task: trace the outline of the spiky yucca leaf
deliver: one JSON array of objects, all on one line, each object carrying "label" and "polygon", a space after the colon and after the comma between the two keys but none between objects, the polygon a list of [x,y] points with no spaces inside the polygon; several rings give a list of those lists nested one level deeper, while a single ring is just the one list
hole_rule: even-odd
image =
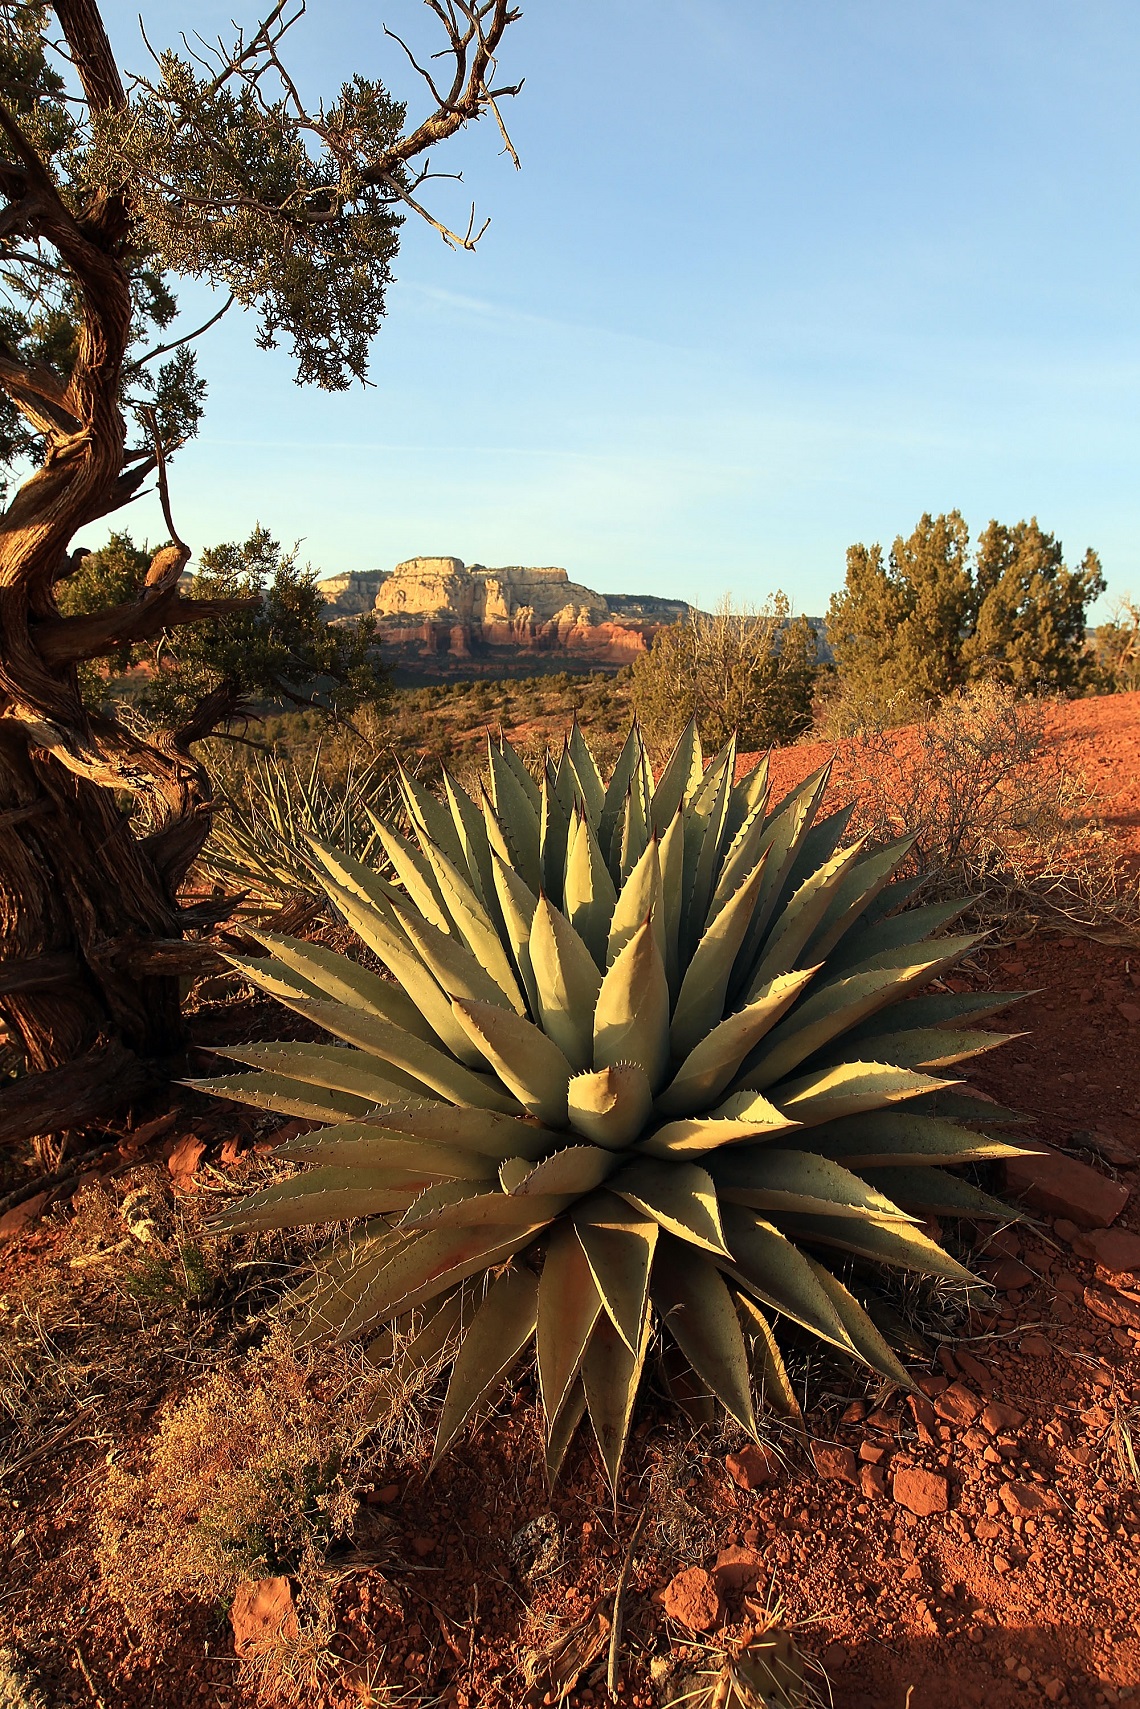
[{"label": "spiky yucca leaf", "polygon": [[895,911],[910,886],[890,880],[910,843],[879,851],[842,843],[848,812],[820,818],[827,767],[772,807],[765,761],[737,783],[732,742],[706,767],[691,725],[656,785],[635,728],[605,785],[579,729],[536,783],[504,740],[490,747],[488,785],[476,803],[449,777],[443,802],[403,779],[407,829],[377,828],[389,864],[382,874],[326,846],[316,850],[330,900],[398,982],[390,988],[354,963],[285,939],[268,940],[262,987],[344,1043],[247,1047],[227,1053],[253,1072],[201,1084],[229,1097],[331,1123],[282,1149],[311,1167],[223,1213],[222,1228],[266,1228],[353,1217],[371,1218],[355,1246],[333,1245],[293,1296],[310,1311],[304,1335],[376,1333],[375,1358],[400,1334],[403,1364],[438,1357],[447,1334],[460,1340],[436,1445],[441,1452],[533,1343],[547,1422],[547,1462],[553,1476],[581,1417],[588,1412],[611,1483],[616,1483],[648,1345],[658,1326],[733,1418],[754,1430],[756,1397],[788,1414],[797,1407],[768,1314],[778,1314],[899,1384],[907,1374],[855,1295],[833,1270],[846,1256],[969,1282],[973,1278],[918,1225],[928,1213],[990,1217],[1007,1211],[944,1167],[1016,1154],[1017,1148],[962,1123],[1002,1125],[1015,1118],[960,1091],[962,1061],[1002,1039],[973,1025],[1012,998],[916,992],[970,949],[973,937],[929,939],[954,909]]}]

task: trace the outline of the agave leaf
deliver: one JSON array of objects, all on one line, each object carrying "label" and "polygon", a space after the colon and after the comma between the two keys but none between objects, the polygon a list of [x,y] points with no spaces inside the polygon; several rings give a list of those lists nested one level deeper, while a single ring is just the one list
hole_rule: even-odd
[{"label": "agave leaf", "polygon": [[852,1062],[828,1069],[821,1069],[772,1089],[775,1095],[773,1100],[783,1112],[807,1126],[877,1109],[942,1090],[954,1082],[879,1063]]},{"label": "agave leaf", "polygon": [[695,717],[691,717],[683,730],[652,794],[651,807],[651,821],[658,837],[662,837],[685,800],[695,794],[703,778],[703,763],[700,740]]},{"label": "agave leaf", "polygon": [[549,1484],[552,1488],[559,1475],[572,1439],[585,1412],[586,1406],[583,1384],[579,1376],[572,1386],[556,1418],[547,1425],[546,1471]]},{"label": "agave leaf", "polygon": [[505,974],[510,981],[509,989],[493,976],[457,935],[440,931],[409,909],[397,907],[394,912],[411,945],[449,998],[460,998],[494,1004],[520,1013],[524,1006],[512,971]]},{"label": "agave leaf", "polygon": [[597,831],[601,821],[605,799],[605,789],[595,761],[575,717],[567,746],[567,751],[590,824]]},{"label": "agave leaf", "polygon": [[803,838],[797,855],[788,872],[786,880],[786,894],[793,895],[820,866],[829,862],[838,849],[857,804],[853,801],[821,818],[816,818]]},{"label": "agave leaf", "polygon": [[585,811],[582,793],[569,753],[567,742],[564,738],[562,749],[556,765],[551,769],[548,760],[548,777],[566,816],[568,825],[572,822],[575,812]]},{"label": "agave leaf", "polygon": [[843,877],[858,857],[864,843],[860,841],[838,851],[801,884],[782,911],[766,942],[762,956],[747,988],[747,1000],[751,1001],[759,991],[773,979],[799,965],[802,951]]},{"label": "agave leaf", "polygon": [[625,810],[627,794],[633,779],[641,764],[642,741],[637,726],[632,724],[605,791],[598,828],[598,843],[604,854],[608,854],[612,847],[616,830],[620,823]]},{"label": "agave leaf", "polygon": [[508,999],[517,1012],[522,1012],[523,1006],[512,966],[495,924],[479,898],[460,872],[442,853],[428,844],[427,852],[442,899],[457,933],[470,952]]},{"label": "agave leaf", "polygon": [[397,1168],[371,1170],[315,1168],[256,1192],[213,1218],[210,1226],[216,1231],[280,1229],[366,1217],[403,1208],[432,1182],[430,1176]]},{"label": "agave leaf", "polygon": [[558,797],[553,780],[553,770],[548,757],[542,783],[540,822],[540,860],[543,888],[560,905],[562,901],[570,817]]},{"label": "agave leaf", "polygon": [[[734,986],[747,982],[757,962],[769,924],[787,887],[790,876],[796,866],[830,779],[831,765],[830,760],[786,797],[767,821],[757,852],[765,856],[764,876],[757,900],[755,913],[735,971]],[[805,955],[805,961],[817,963],[822,957]]]},{"label": "agave leaf", "polygon": [[511,1155],[537,1159],[563,1140],[561,1136],[530,1121],[487,1110],[403,1097],[399,1102],[385,1104],[367,1117],[369,1127],[394,1131],[406,1137],[466,1148],[496,1161]]},{"label": "agave leaf", "polygon": [[641,928],[646,919],[652,915],[658,944],[664,961],[666,939],[658,842],[654,836],[648,842],[638,861],[625,879],[612,912],[606,951],[606,968],[612,966],[621,950],[628,944]]},{"label": "agave leaf", "polygon": [[255,988],[275,997],[290,998],[321,995],[319,990],[275,956],[254,957],[222,950],[223,959]]},{"label": "agave leaf", "polygon": [[561,1222],[551,1232],[540,1280],[536,1336],[540,1388],[549,1431],[572,1385],[580,1370],[589,1338],[602,1306],[585,1254],[571,1224]]},{"label": "agave leaf", "polygon": [[820,1286],[805,1255],[771,1223],[742,1207],[726,1205],[723,1210],[724,1225],[732,1256],[731,1275],[767,1305],[848,1354],[854,1351],[850,1338],[830,1298]]},{"label": "agave leaf", "polygon": [[361,902],[358,896],[328,879],[323,887],[358,938],[384,963],[422,1016],[434,1036],[450,1051],[468,1066],[473,1066],[480,1060],[451,1012],[449,999],[421,961],[396,923],[391,906],[387,904],[385,915]]},{"label": "agave leaf", "polygon": [[605,1311],[632,1354],[639,1349],[641,1329],[645,1321],[650,1272],[658,1237],[658,1224],[651,1218],[635,1216],[626,1204],[610,1193],[600,1192],[585,1200],[573,1213],[574,1225]]},{"label": "agave leaf", "polygon": [[671,997],[675,1001],[681,983],[680,938],[683,898],[684,822],[679,808],[677,813],[666,829],[658,844],[658,861],[661,880],[662,911],[661,923],[665,944],[665,962]]},{"label": "agave leaf", "polygon": [[[513,864],[530,888],[537,894],[541,886],[539,799],[531,797],[502,751],[489,741],[488,757],[495,814],[510,849]],[[534,785],[527,775],[532,789]]]},{"label": "agave leaf", "polygon": [[635,772],[627,791],[625,806],[614,833],[614,851],[610,865],[619,872],[623,882],[627,879],[646,849],[650,835],[647,800],[642,779],[642,765]]},{"label": "agave leaf", "polygon": [[[873,1054],[875,1058],[902,1067],[933,1069],[949,1067],[1026,1035],[1022,1033],[1000,1033],[979,1029],[954,1031],[941,1027],[922,1028],[917,1026],[898,1031],[865,1036],[859,1042],[858,1054]],[[843,1039],[835,1052],[826,1053],[819,1063],[837,1059],[847,1041]]]},{"label": "agave leaf", "polygon": [[971,1088],[952,1087],[937,1090],[921,1107],[921,1113],[932,1114],[957,1121],[982,1123],[987,1126],[1003,1126],[1024,1124],[1031,1119],[1026,1114],[1008,1109],[987,1097],[976,1094]]},{"label": "agave leaf", "polygon": [[917,1113],[911,1108],[851,1116],[812,1129],[813,1148],[854,1168],[914,1164],[922,1166],[951,1165],[994,1160],[1023,1154],[1023,1148],[964,1128],[944,1118]]},{"label": "agave leaf", "polygon": [[[326,1030],[365,1051],[404,1070],[440,1096],[454,1102],[511,1114],[519,1113],[516,1103],[490,1076],[474,1073],[430,1044],[377,1017],[361,1013],[345,1005],[316,1001],[293,1004],[297,1012],[306,1015]],[[521,1025],[528,1025],[508,1010],[496,1011]],[[482,1010],[491,1010],[491,1005],[467,1005]]]},{"label": "agave leaf", "polygon": [[910,998],[894,1013],[889,1012],[871,1017],[845,1035],[846,1039],[854,1041],[891,1032],[901,1027],[930,1028],[984,1020],[1036,993],[1028,991],[1010,992],[932,991]]},{"label": "agave leaf", "polygon": [[684,869],[684,909],[682,917],[682,943],[685,950],[696,944],[705,929],[723,852],[723,834],[735,763],[736,741],[733,735],[711,763],[702,784],[693,801],[686,823]]},{"label": "agave leaf", "polygon": [[714,1116],[703,1118],[694,1117],[682,1118],[666,1124],[642,1140],[638,1149],[652,1156],[668,1158],[687,1157],[694,1161],[725,1146],[733,1146],[739,1141],[772,1138],[796,1130],[797,1124],[789,1120],[765,1100],[760,1100],[771,1112],[771,1121],[762,1120],[758,1111],[741,1120]]},{"label": "agave leaf", "polygon": [[567,1125],[567,1088],[572,1071],[571,1064],[557,1045],[533,1024],[510,1011],[487,1004],[457,1000],[452,1005],[458,1020],[503,1082],[526,1109],[544,1123],[557,1128]]},{"label": "agave leaf", "polygon": [[766,853],[769,839],[765,839],[765,803],[761,801],[757,804],[748,818],[736,833],[725,854],[708,912],[710,922],[739,887],[744,878],[754,869],[761,855]]},{"label": "agave leaf", "polygon": [[[419,1192],[394,1225],[403,1232],[418,1228],[433,1217],[438,1210],[450,1209],[478,1197],[486,1183],[452,1179],[435,1182]],[[465,1218],[453,1219],[452,1223],[462,1222],[464,1226],[468,1225]]]},{"label": "agave leaf", "polygon": [[828,960],[836,946],[889,885],[892,875],[914,846],[914,836],[907,836],[874,852],[858,862],[847,874],[832,898],[828,908],[805,948],[805,954],[816,960]]},{"label": "agave leaf", "polygon": [[279,1075],[258,1073],[199,1079],[187,1079],[180,1083],[193,1089],[264,1109],[321,1122],[345,1118],[366,1116],[374,1106],[373,1100],[320,1088]]},{"label": "agave leaf", "polygon": [[527,1246],[543,1226],[540,1222],[531,1227],[444,1228],[410,1232],[388,1255],[373,1279],[362,1290],[346,1289],[347,1298],[325,1308],[324,1316],[327,1327],[336,1330],[340,1342],[348,1341],[374,1322],[410,1311],[478,1272],[496,1266]]},{"label": "agave leaf", "polygon": [[577,1195],[593,1191],[614,1170],[616,1159],[612,1153],[591,1145],[571,1145],[546,1157],[510,1188],[511,1193],[524,1198],[531,1195],[568,1194]]},{"label": "agave leaf", "polygon": [[722,1018],[729,980],[737,954],[748,930],[764,874],[764,863],[762,859],[703,933],[685,974],[673,1016],[670,1039],[674,1058],[683,1060]]},{"label": "agave leaf", "polygon": [[516,781],[526,796],[536,814],[540,813],[541,799],[540,788],[516,750],[500,728],[498,747],[498,753],[512,772]]},{"label": "agave leaf", "polygon": [[407,1091],[422,1093],[422,1084],[409,1074],[357,1051],[338,1046],[283,1041],[272,1044],[253,1043],[241,1048],[218,1047],[212,1054],[312,1085],[357,1096],[375,1105]]},{"label": "agave leaf", "polygon": [[[401,897],[401,892],[383,878],[373,869],[346,852],[334,848],[308,835],[306,839],[318,863],[337,888],[348,892],[359,904],[385,918],[390,902]],[[326,880],[322,878],[321,883],[328,889]]]},{"label": "agave leaf", "polygon": [[863,1178],[872,1186],[885,1193],[898,1195],[898,1201],[922,1216],[955,1216],[967,1218],[996,1219],[1005,1222],[1018,1220],[1019,1213],[1014,1208],[959,1177],[946,1174],[940,1168],[895,1166],[873,1168],[863,1171]]},{"label": "agave leaf", "polygon": [[593,1016],[593,1061],[596,1068],[614,1067],[624,1063],[634,1063],[644,1071],[653,1092],[660,1087],[667,1071],[669,1044],[669,992],[666,974],[651,920],[647,919],[633,938],[626,944],[602,979]]},{"label": "agave leaf", "polygon": [[654,1262],[651,1283],[652,1299],[666,1327],[699,1377],[708,1385],[727,1412],[755,1438],[756,1432],[748,1359],[739,1320],[729,1290],[713,1263],[667,1237],[661,1241]]},{"label": "agave leaf", "polygon": [[458,864],[466,864],[466,850],[457,820],[432,793],[424,788],[400,765],[398,771],[401,792],[408,819],[422,846],[426,843],[443,850],[452,861]]},{"label": "agave leaf", "polygon": [[693,1047],[668,1086],[658,1095],[657,1108],[662,1115],[689,1115],[706,1108],[728,1086],[748,1054],[789,1009],[818,970],[806,969],[780,975],[757,993],[747,1007],[726,1018]]},{"label": "agave leaf", "polygon": [[463,1148],[408,1137],[389,1127],[361,1123],[342,1123],[293,1137],[276,1148],[274,1157],[351,1169],[369,1169],[392,1167],[442,1178],[473,1181],[495,1179],[495,1159]]},{"label": "agave leaf", "polygon": [[551,1223],[575,1201],[575,1193],[535,1193],[524,1197],[496,1190],[484,1193],[472,1192],[470,1183],[447,1183],[449,1189],[463,1189],[449,1199],[441,1191],[436,1198],[427,1192],[422,1197],[425,1203],[415,1202],[401,1219],[399,1226],[406,1229],[457,1227],[480,1229],[524,1227],[531,1229]]},{"label": "agave leaf", "polygon": [[708,1161],[720,1203],[736,1203],[769,1213],[804,1212],[834,1216],[871,1217],[890,1221],[913,1222],[890,1199],[835,1161],[809,1153],[784,1149],[768,1144],[757,1147],[741,1143],[719,1153]]},{"label": "agave leaf", "polygon": [[644,1319],[635,1349],[631,1350],[608,1316],[602,1313],[595,1322],[582,1367],[582,1381],[591,1423],[615,1501],[617,1483],[651,1332],[648,1316]]},{"label": "agave leaf", "polygon": [[682,1241],[720,1255],[728,1256],[713,1180],[705,1170],[692,1163],[664,1163],[648,1160],[640,1160],[626,1166],[609,1181],[609,1189]]},{"label": "agave leaf", "polygon": [[726,833],[733,838],[756,806],[768,796],[769,786],[770,751],[754,756],[755,762],[751,768],[743,772],[731,791],[728,812],[726,818]]},{"label": "agave leaf", "polygon": [[620,1062],[617,1066],[574,1076],[568,1086],[568,1115],[572,1127],[595,1144],[611,1151],[624,1150],[643,1130],[652,1110],[652,1093],[648,1078],[640,1065]]},{"label": "agave leaf", "polygon": [[533,894],[511,866],[502,860],[496,849],[491,854],[494,887],[504,923],[504,930],[525,992],[532,1017],[540,1013],[538,993],[530,955],[530,933],[537,902]]},{"label": "agave leaf", "polygon": [[913,1224],[891,1223],[877,1220],[808,1215],[783,1218],[789,1236],[799,1242],[831,1246],[904,1269],[977,1285],[977,1279],[933,1240]]},{"label": "agave leaf", "polygon": [[751,1384],[753,1391],[784,1417],[799,1420],[803,1417],[788,1373],[769,1322],[754,1300],[747,1293],[737,1292],[735,1302],[749,1352]]},{"label": "agave leaf", "polygon": [[859,1358],[887,1380],[907,1390],[914,1390],[915,1384],[871,1319],[855,1297],[835,1276],[822,1265],[808,1258],[809,1264],[842,1320]]},{"label": "agave leaf", "polygon": [[952,953],[898,967],[858,971],[838,981],[813,984],[812,992],[762,1042],[755,1054],[746,1061],[738,1084],[760,1090],[771,1087],[857,1023],[891,1006],[928,982],[957,958]]},{"label": "agave leaf", "polygon": [[432,838],[434,845],[450,857],[459,871],[466,871],[472,888],[489,911],[493,908],[495,893],[491,863],[491,847],[483,811],[443,767],[444,788],[455,834],[454,844]]},{"label": "agave leaf", "polygon": [[469,1418],[503,1382],[536,1331],[539,1283],[527,1268],[512,1266],[493,1283],[464,1337],[455,1361],[439,1421],[432,1463],[433,1468]]},{"label": "agave leaf", "polygon": [[347,957],[319,944],[265,932],[251,931],[252,935],[309,988],[302,994],[328,997],[341,1002],[358,1003],[368,1011],[428,1040],[435,1037],[417,1006],[402,988]]},{"label": "agave leaf", "polygon": [[529,945],[530,957],[538,998],[543,1030],[560,1047],[573,1067],[581,1071],[592,1067],[594,1014],[601,982],[600,972],[587,946],[567,918],[544,897],[539,898],[532,921]]},{"label": "agave leaf", "polygon": [[576,814],[570,832],[563,894],[565,911],[572,924],[587,945],[598,968],[605,967],[608,935],[617,893],[589,818],[583,814]]},{"label": "agave leaf", "polygon": [[369,810],[369,817],[401,884],[418,911],[436,930],[450,932],[450,922],[442,903],[431,867],[425,856]]},{"label": "agave leaf", "polygon": [[861,920],[844,938],[828,956],[828,967],[837,978],[855,968],[863,969],[885,964],[879,958],[926,941],[959,916],[967,904],[964,898],[909,909],[900,914],[868,924]]},{"label": "agave leaf", "polygon": [[[377,1393],[368,1414],[368,1422],[376,1422],[402,1401],[410,1383],[420,1371],[441,1355],[452,1337],[461,1326],[463,1315],[463,1296],[461,1288],[456,1290],[426,1312],[418,1331],[401,1350],[391,1368],[380,1376]],[[387,1332],[373,1340],[364,1356],[374,1365],[391,1358],[396,1345],[393,1336]]]}]

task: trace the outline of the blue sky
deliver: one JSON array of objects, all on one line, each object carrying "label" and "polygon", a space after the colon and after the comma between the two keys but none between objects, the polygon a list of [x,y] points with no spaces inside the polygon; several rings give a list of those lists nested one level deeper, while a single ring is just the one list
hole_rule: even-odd
[{"label": "blue sky", "polygon": [[[432,232],[409,220],[368,389],[335,396],[295,387],[287,351],[257,352],[251,323],[230,315],[201,347],[211,398],[201,438],[174,463],[173,492],[180,532],[197,546],[242,535],[259,519],[330,574],[440,552],[488,563],[557,564],[602,591],[756,600],[783,586],[799,609],[818,613],[842,578],[846,545],[908,532],[922,512],[960,507],[976,535],[992,515],[1009,522],[1032,514],[1063,539],[1070,561],[1097,546],[1114,594],[1140,591],[1140,288],[1138,282],[1140,13],[1133,0],[943,0],[938,6],[905,0],[531,0],[508,38],[501,70],[527,80],[507,114],[523,163],[516,174],[489,128],[447,154],[466,182],[440,187],[439,210],[462,220],[470,196],[493,221],[476,255],[450,253]],[[292,54],[313,97],[359,69],[417,100],[414,82],[377,20],[426,40],[416,0],[310,0]],[[121,60],[140,64],[136,0],[104,6]],[[150,39],[168,43],[192,11],[169,0],[143,7]],[[225,30],[235,1],[197,0],[194,26]],[[144,500],[132,514],[135,536],[162,534],[156,507]],[[189,289],[186,312],[201,315],[205,293]]]}]

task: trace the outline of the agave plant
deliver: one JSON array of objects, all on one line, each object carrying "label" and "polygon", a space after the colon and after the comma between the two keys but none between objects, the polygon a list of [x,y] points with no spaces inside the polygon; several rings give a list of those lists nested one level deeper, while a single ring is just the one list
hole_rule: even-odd
[{"label": "agave plant", "polygon": [[1004,1037],[971,1025],[1010,1002],[1013,994],[916,993],[970,950],[974,936],[932,937],[957,911],[945,903],[897,912],[914,886],[892,878],[909,845],[842,844],[849,810],[819,817],[826,767],[770,811],[766,760],[737,782],[733,741],[706,766],[691,725],[656,783],[635,728],[606,786],[579,728],[535,781],[506,741],[489,744],[489,782],[478,803],[445,776],[445,801],[402,777],[408,835],[380,824],[388,876],[326,845],[313,845],[330,901],[394,979],[316,945],[263,933],[266,958],[231,958],[252,981],[341,1042],[253,1044],[220,1052],[253,1071],[197,1084],[238,1100],[329,1124],[284,1143],[278,1154],[313,1166],[225,1212],[221,1227],[250,1230],[367,1219],[317,1258],[314,1274],[289,1296],[309,1308],[302,1339],[376,1331],[371,1357],[397,1356],[393,1383],[458,1342],[438,1430],[437,1458],[534,1341],[552,1478],[585,1411],[615,1485],[651,1335],[662,1324],[696,1387],[754,1433],[756,1396],[787,1412],[797,1406],[771,1325],[779,1315],[901,1385],[908,1374],[832,1263],[857,1258],[970,1283],[970,1274],[922,1229],[929,1213],[1008,1217],[1008,1209],[943,1167],[1016,1154],[1016,1148],[966,1124],[1016,1119],[960,1090],[954,1066]]}]

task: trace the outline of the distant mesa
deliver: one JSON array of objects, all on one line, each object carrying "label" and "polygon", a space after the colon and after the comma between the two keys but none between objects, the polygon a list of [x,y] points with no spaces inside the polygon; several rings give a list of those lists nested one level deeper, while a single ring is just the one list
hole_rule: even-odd
[{"label": "distant mesa", "polygon": [[350,572],[328,578],[317,584],[325,599],[324,616],[331,623],[349,621],[364,613],[374,614],[381,643],[396,653],[396,666],[450,665],[462,660],[499,669],[519,662],[519,653],[562,655],[562,668],[615,668],[645,650],[657,627],[683,618],[690,609],[685,602],[645,596],[603,595],[570,580],[565,568],[467,565],[456,557],[416,557],[389,571]]}]

